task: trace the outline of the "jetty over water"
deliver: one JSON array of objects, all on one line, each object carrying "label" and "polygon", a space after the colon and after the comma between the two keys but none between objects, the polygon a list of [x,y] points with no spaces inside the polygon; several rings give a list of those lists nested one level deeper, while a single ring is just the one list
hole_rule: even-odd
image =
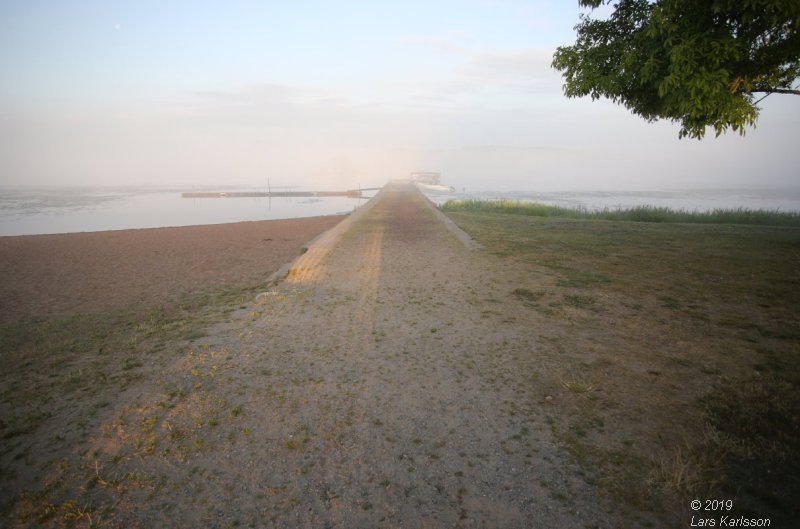
[{"label": "jetty over water", "polygon": [[227,192],[223,191],[201,192],[182,192],[182,198],[274,198],[279,197],[283,198],[296,197],[339,197],[362,198],[365,191],[375,191],[382,188],[363,188],[359,189],[340,191],[313,191],[249,192]]}]

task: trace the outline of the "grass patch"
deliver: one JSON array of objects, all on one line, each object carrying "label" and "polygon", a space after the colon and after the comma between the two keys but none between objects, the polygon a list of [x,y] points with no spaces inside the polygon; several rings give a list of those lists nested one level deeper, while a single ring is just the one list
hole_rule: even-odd
[{"label": "grass patch", "polygon": [[582,207],[567,207],[512,200],[450,200],[441,206],[442,210],[448,212],[485,212],[542,217],[565,218],[587,220],[599,220],[668,223],[742,224],[747,225],[780,226],[800,227],[800,212],[782,212],[778,210],[756,210],[744,208],[726,209],[716,209],[708,211],[692,211],[645,205],[629,208],[612,209],[608,208],[595,211]]},{"label": "grass patch", "polygon": [[795,500],[800,494],[800,467],[797,460],[800,449],[800,380],[790,372],[793,379],[775,374],[771,376],[755,375],[747,379],[722,379],[706,397],[706,418],[714,434],[707,439],[704,451],[723,455],[725,478],[721,484],[723,493],[740,497],[739,507],[752,515],[762,513],[766,504],[774,517],[785,518],[785,523],[800,519],[800,508]]},{"label": "grass patch", "polygon": [[[200,334],[209,324],[217,322],[232,307],[252,298],[255,287],[245,286],[189,295],[175,303],[153,307],[137,305],[49,320],[30,320],[0,325],[0,356],[4,361],[4,368],[0,374],[0,469],[0,516],[20,518],[30,509],[41,514],[58,498],[74,494],[79,500],[63,518],[90,524],[99,517],[82,507],[92,501],[95,485],[102,482],[95,468],[82,468],[75,448],[94,436],[124,441],[123,451],[109,457],[108,465],[122,467],[135,451],[136,456],[182,458],[191,450],[201,450],[203,438],[189,436],[202,428],[207,417],[224,404],[211,399],[207,390],[196,384],[190,390],[178,385],[179,381],[165,381],[163,400],[155,407],[119,409],[118,396],[134,384],[164,376],[161,370],[188,352],[186,341]],[[72,461],[51,472],[22,472],[23,467],[46,467],[48,462],[36,460],[43,451],[56,460]],[[241,406],[229,407],[232,419],[243,413]],[[37,491],[26,495],[19,491]]]},{"label": "grass patch", "polygon": [[526,288],[517,288],[512,291],[513,295],[524,302],[532,304],[540,300],[546,293],[543,291],[532,291]]},{"label": "grass patch", "polygon": [[[715,224],[712,215],[673,215],[668,219],[647,218],[655,210],[643,210],[625,220],[615,213],[613,222],[598,214],[511,203],[451,203],[444,208],[455,222],[494,255],[511,263],[508,281],[525,287],[512,288],[510,295],[538,312],[535,324],[547,333],[535,355],[543,361],[529,366],[532,374],[551,361],[570,379],[544,372],[536,385],[551,384],[549,404],[560,419],[549,426],[583,471],[584,478],[626,512],[639,512],[643,520],[657,519],[660,526],[682,524],[687,499],[715,494],[734,499],[738,514],[771,517],[776,525],[789,525],[800,516],[792,500],[800,494],[799,408],[800,373],[800,280],[796,268],[800,258],[800,233],[791,214],[751,221],[749,214],[715,218],[731,224]],[[579,321],[559,308],[582,308]],[[532,399],[543,398],[534,389]]]},{"label": "grass patch", "polygon": [[701,438],[675,447],[673,452],[656,463],[650,481],[683,497],[717,497],[736,498],[737,512],[750,517],[770,517],[777,526],[788,526],[800,517],[800,511],[795,500],[800,493],[800,466],[797,459],[800,448],[800,384],[775,376],[755,375],[747,379],[721,379],[704,398],[705,430]]},{"label": "grass patch", "polygon": [[594,307],[596,303],[596,299],[592,296],[585,295],[569,294],[565,294],[564,297],[565,304],[577,308],[582,308],[586,309]]}]

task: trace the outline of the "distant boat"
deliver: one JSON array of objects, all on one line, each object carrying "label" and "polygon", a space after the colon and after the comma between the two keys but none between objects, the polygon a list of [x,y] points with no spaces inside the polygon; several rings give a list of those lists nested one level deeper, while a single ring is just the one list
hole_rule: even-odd
[{"label": "distant boat", "polygon": [[439,193],[451,193],[455,191],[454,187],[441,184],[441,174],[437,172],[411,172],[411,179],[421,190]]}]

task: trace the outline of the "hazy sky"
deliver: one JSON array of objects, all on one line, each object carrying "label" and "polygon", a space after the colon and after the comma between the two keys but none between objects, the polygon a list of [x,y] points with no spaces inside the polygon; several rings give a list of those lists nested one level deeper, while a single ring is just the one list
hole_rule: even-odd
[{"label": "hazy sky", "polygon": [[560,75],[549,67],[556,46],[572,43],[579,12],[577,1],[491,0],[318,1],[84,0],[3,0],[0,13],[0,184],[266,184],[312,184],[331,188],[376,185],[416,170],[442,171],[446,183],[469,189],[654,189],[696,187],[800,186],[799,161],[800,97],[773,95],[764,101],[758,127],[742,138],[735,134],[696,140],[678,140],[678,126],[663,122],[651,125],[611,102],[567,99],[562,95]]}]

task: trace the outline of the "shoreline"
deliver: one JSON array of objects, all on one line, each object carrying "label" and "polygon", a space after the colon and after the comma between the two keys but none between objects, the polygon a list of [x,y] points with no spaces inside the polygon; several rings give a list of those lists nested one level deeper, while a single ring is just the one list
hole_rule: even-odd
[{"label": "shoreline", "polygon": [[324,216],[173,227],[147,228],[51,234],[0,236],[0,324],[31,319],[46,319],[94,312],[136,303],[157,304],[178,300],[183,294],[224,287],[228,285],[256,284],[267,280],[271,274],[300,254],[305,244],[343,220],[347,215]]},{"label": "shoreline", "polygon": [[136,232],[148,230],[152,231],[155,230],[194,228],[199,228],[211,226],[232,225],[249,224],[267,222],[292,221],[300,221],[308,219],[312,219],[332,217],[347,217],[353,213],[335,213],[326,215],[317,215],[279,219],[248,220],[244,220],[229,222],[209,223],[182,225],[176,225],[152,227],[135,227],[114,229],[94,230],[67,232],[34,233],[30,234],[4,235],[0,234],[0,240],[7,238],[29,237],[52,236],[67,236],[100,233]]},{"label": "shoreline", "polygon": [[242,220],[206,223],[157,226],[131,227],[80,231],[58,232],[32,233],[10,234],[4,234],[0,233],[0,240],[4,238],[49,236],[78,235],[97,233],[112,233],[132,231],[195,228],[209,226],[232,225],[266,222],[287,221],[301,221],[307,219],[312,219],[330,217],[347,217],[354,212],[341,212],[326,214],[270,219]]}]

